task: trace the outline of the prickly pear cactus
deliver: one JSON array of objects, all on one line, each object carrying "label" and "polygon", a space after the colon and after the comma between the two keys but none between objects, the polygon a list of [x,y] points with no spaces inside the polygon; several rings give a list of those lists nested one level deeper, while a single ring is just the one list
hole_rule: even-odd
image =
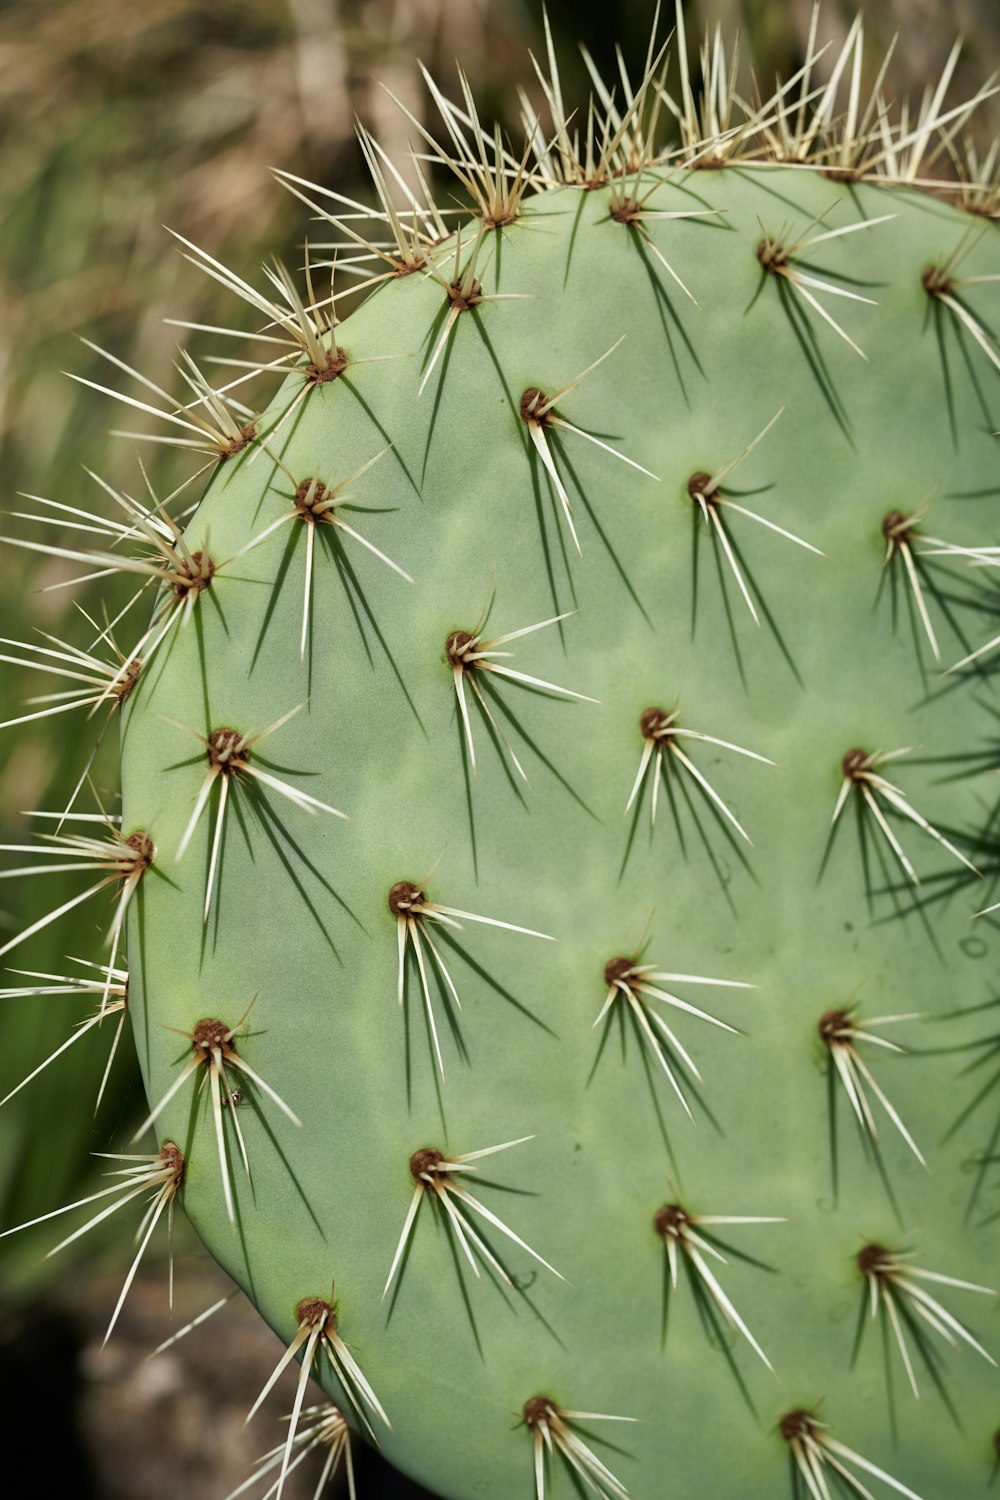
[{"label": "prickly pear cactus", "polygon": [[[441,1496],[714,1496],[981,1496],[995,1469],[1000,1422],[995,1053],[995,743],[998,237],[986,188],[932,194],[924,184],[957,117],[937,95],[897,125],[849,79],[861,54],[855,27],[828,86],[806,77],[758,110],[721,112],[726,60],[709,53],[702,112],[686,72],[675,104],[653,48],[637,83],[571,118],[553,71],[540,69],[553,119],[533,119],[523,156],[438,92],[443,123],[422,156],[450,163],[472,205],[458,216],[404,193],[372,140],[363,141],[382,204],[368,222],[320,188],[291,184],[341,239],[340,263],[373,283],[367,299],[339,323],[314,271],[305,294],[281,271],[264,294],[202,257],[267,323],[255,360],[285,377],[259,414],[193,380],[195,403],[169,416],[215,459],[196,513],[180,522],[119,496],[156,595],[150,624],[106,674],[122,707],[123,822],[102,855],[118,890],[114,961],[129,971],[100,1001],[129,1008],[160,1152],[146,1168],[159,1210],[173,1197],[281,1338],[295,1421],[269,1472],[279,1484],[310,1426],[300,1414],[310,1371],[354,1428]],[[343,1422],[324,1414],[329,1444],[346,1445]]]}]

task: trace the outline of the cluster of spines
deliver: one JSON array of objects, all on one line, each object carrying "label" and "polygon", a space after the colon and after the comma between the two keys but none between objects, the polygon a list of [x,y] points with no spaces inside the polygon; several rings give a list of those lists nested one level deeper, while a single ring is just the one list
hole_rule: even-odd
[{"label": "cluster of spines", "polygon": [[[425,364],[420,390],[428,383],[461,313],[488,299],[477,272],[485,235],[519,218],[525,192],[564,185],[610,188],[610,216],[643,236],[675,281],[680,279],[647,234],[643,221],[665,216],[645,206],[658,181],[643,194],[643,177],[654,168],[783,162],[819,168],[838,178],[918,184],[936,154],[951,151],[956,131],[987,90],[957,110],[943,112],[942,101],[954,58],[917,122],[890,127],[880,78],[863,110],[858,90],[861,31],[857,22],[825,88],[812,86],[816,23],[796,96],[787,88],[752,110],[736,97],[718,38],[704,58],[706,121],[700,121],[685,63],[679,103],[665,89],[665,48],[650,51],[638,90],[623,76],[627,105],[619,106],[595,78],[600,106],[591,105],[584,148],[563,109],[550,46],[550,77],[539,74],[554,117],[554,141],[542,146],[537,119],[530,118],[524,155],[512,160],[499,136],[484,133],[466,88],[464,111],[433,89],[452,144],[447,150],[419,126],[438,160],[450,166],[471,197],[478,220],[466,259],[462,230],[452,233],[430,199],[403,214],[383,209],[396,240],[395,255],[346,230],[363,254],[390,266],[378,279],[419,271],[439,281],[449,304],[442,330]],[[167,393],[136,376],[163,404],[162,411],[131,397],[128,403],[189,431],[177,441],[220,461],[271,449],[270,440],[298,403],[358,362],[336,343],[336,295],[301,297],[284,267],[269,273],[277,300],[262,295],[190,246],[216,278],[251,302],[280,331],[264,337],[284,350],[269,362],[246,361],[244,378],[271,370],[301,372],[303,386],[271,430],[225,390],[216,391],[187,357],[182,371],[195,399],[178,410]],[[86,654],[56,641],[63,677],[85,681],[78,706],[120,706],[136,687],[142,668],[174,624],[183,624],[226,563],[186,547],[179,527],[156,502],[147,509],[117,494],[131,524],[104,523],[109,548],[133,537],[153,547],[153,555],[122,561],[121,554],[77,551],[10,539],[56,555],[141,574],[162,590],[153,621],[131,652],[120,652],[106,627]],[[114,964],[128,902],[157,851],[148,832],[123,835],[107,819],[104,843],[56,833],[52,851],[102,871],[101,881],[7,943],[4,953],[90,895],[120,883],[98,1019],[127,1003],[127,978]],[[202,1064],[212,1100],[227,1209],[234,1217],[221,1113],[228,1104],[248,1174],[227,1065],[243,1072],[294,1121],[291,1110],[242,1058],[235,1044],[247,1015],[234,1025],[204,1017],[187,1036],[195,1052],[147,1123]],[[207,919],[228,787],[250,774],[307,811],[338,811],[252,765],[250,751],[288,715],[263,732],[213,726],[202,739],[209,763],[179,854],[183,852],[216,783],[221,790],[205,902]],[[916,825],[972,872],[974,864],[918,812],[878,768],[904,751],[847,751],[834,821],[855,792],[904,873],[916,883],[916,874],[886,816],[887,808]],[[457,1005],[458,995],[426,924],[476,920],[542,938],[546,935],[426,900],[425,882],[399,881],[387,897],[399,931],[401,999],[408,942],[417,961],[436,1058],[443,1072],[421,944],[426,946]],[[303,1298],[296,1308],[297,1334],[274,1376],[305,1347],[294,1415],[299,1416],[312,1357],[323,1347],[365,1426],[365,1408],[385,1420],[384,1412],[340,1337],[332,1298]],[[545,1493],[545,1455],[557,1451],[595,1493],[624,1497],[624,1487],[573,1431],[575,1421],[611,1419],[561,1408],[546,1395],[526,1401],[522,1417],[534,1437],[537,1493]],[[822,1016],[819,1033],[864,1133],[877,1140],[866,1084],[919,1157],[911,1137],[857,1051],[856,1042],[873,1039],[845,1008]],[[483,642],[480,630],[451,633],[446,643],[470,761],[476,760],[464,684],[495,725],[475,677],[489,670],[566,697],[586,697],[491,662],[499,645],[553,623],[555,618]],[[911,1492],[830,1437],[812,1414],[796,1409],[780,1426],[809,1494],[826,1497],[825,1467],[836,1469],[858,1493],[865,1493],[843,1464],[851,1463],[906,1495]],[[812,277],[800,261],[811,245],[882,222],[868,219],[841,229],[762,237],[756,252],[763,271],[781,278],[859,354],[863,352],[813,294],[857,295]],[[630,808],[655,757],[653,807],[668,750],[744,840],[747,832],[676,741],[683,733],[763,762],[765,756],[677,725],[677,707],[642,712],[644,750]],[[686,1107],[647,1015],[649,995],[732,1031],[733,1027],[656,988],[659,982],[734,983],[667,974],[629,958],[605,965],[609,994],[600,1021],[615,999],[624,999]],[[916,553],[917,516],[891,511],[883,524],[888,561],[901,557],[925,635],[941,658],[915,560],[942,552],[991,567],[996,548],[953,548],[933,537]],[[401,1248],[429,1186],[478,1275],[473,1249],[492,1253],[456,1221],[455,1197],[471,1199],[450,1180],[482,1152],[454,1158],[426,1147],[410,1158],[415,1190]],[[682,1250],[730,1321],[765,1356],[706,1266],[696,1225],[774,1221],[699,1217],[672,1203],[655,1215],[674,1278]],[[735,503],[721,485],[759,438],[723,471],[692,476],[687,491],[716,535],[754,620],[757,613],[718,512],[725,505],[815,552],[811,544]],[[520,412],[579,549],[571,506],[546,435],[554,425],[599,441],[555,412],[582,375],[551,396],[534,387],[524,392]],[[333,511],[344,483],[290,476],[292,508],[241,550],[257,546],[286,519],[307,523],[309,552],[301,645],[306,646],[313,537],[319,520],[344,525]],[[896,1308],[901,1288],[946,1330],[960,1326],[937,1302],[913,1292],[913,1276],[948,1279],[903,1268],[899,1253],[869,1245],[872,1257],[859,1267],[883,1308]],[[927,296],[950,312],[1000,368],[989,333],[958,294],[962,281],[954,273],[962,248],[923,277]],[[185,1163],[169,1141],[140,1181],[157,1189],[149,1231],[180,1186]],[[664,110],[681,122],[682,148],[657,149],[653,141]],[[847,129],[837,132],[834,107],[840,78],[852,76]],[[380,149],[367,136],[363,142],[376,184],[387,188]],[[294,1419],[280,1460],[279,1492],[299,1437]],[[983,211],[979,183],[960,189],[963,206]],[[31,645],[12,642],[20,665],[39,666]],[[404,577],[402,568],[347,526],[343,528]],[[108,643],[119,660],[111,666],[91,653]],[[956,664],[962,668],[997,644],[991,640]],[[692,1065],[676,1038],[664,1027],[671,1045]],[[730,124],[736,105],[744,111],[743,124]],[[501,1221],[493,1223],[527,1249]],[[325,214],[342,232],[345,220]]]}]

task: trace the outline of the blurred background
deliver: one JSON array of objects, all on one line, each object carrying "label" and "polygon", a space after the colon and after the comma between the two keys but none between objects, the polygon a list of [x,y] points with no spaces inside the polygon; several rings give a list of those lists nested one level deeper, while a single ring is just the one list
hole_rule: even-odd
[{"label": "blurred background", "polygon": [[[368,197],[352,126],[357,115],[397,158],[406,151],[408,126],[377,80],[384,82],[418,118],[430,118],[417,62],[423,61],[449,89],[457,56],[472,79],[483,117],[500,116],[518,143],[516,85],[537,96],[527,51],[541,49],[541,6],[529,0],[16,0],[0,4],[0,452],[3,513],[32,508],[16,498],[24,491],[86,508],[101,502],[85,465],[118,487],[139,493],[135,445],[110,436],[109,427],[150,426],[60,372],[115,385],[114,372],[76,337],[89,338],[172,391],[179,389],[172,363],[184,334],[164,319],[247,325],[253,316],[183,258],[166,224],[259,285],[260,263],[275,253],[300,266],[306,211],[279,187],[267,169],[277,165],[352,196]],[[274,1365],[277,1343],[241,1297],[151,1361],[149,1350],[232,1290],[182,1223],[175,1225],[176,1306],[168,1315],[165,1243],[151,1245],[110,1346],[99,1348],[128,1263],[129,1209],[49,1260],[46,1251],[86,1217],[82,1211],[0,1242],[0,1428],[34,1464],[34,1493],[71,1492],[81,1500],[223,1500],[273,1438],[287,1391],[245,1433],[243,1417]],[[0,1228],[21,1224],[101,1187],[94,1151],[123,1148],[144,1104],[126,1035],[96,1118],[91,1109],[112,1037],[108,1023],[87,1033],[0,1111]],[[951,91],[956,102],[979,89],[1000,58],[1000,10],[994,0],[870,0],[864,10],[873,71],[895,30],[901,30],[887,93],[915,98],[937,76],[957,33],[966,39]],[[23,810],[63,807],[80,772],[82,716],[66,715],[0,733],[0,842],[23,843],[30,829]],[[78,565],[0,546],[0,634],[21,641],[38,629],[86,645],[73,601],[113,614],[129,595],[112,580],[79,591],[52,587],[84,570]],[[752,94],[751,56],[762,88],[802,65],[810,0],[695,0],[684,6],[692,54],[705,24],[743,36],[745,94]],[[568,95],[585,96],[586,76],[575,42],[582,39],[605,74],[615,71],[614,42],[639,73],[655,6],[648,0],[548,0]],[[0,1099],[63,1042],[94,1001],[58,997],[0,998]],[[13,967],[66,974],[65,956],[100,958],[100,913],[85,904],[0,961]],[[80,889],[69,875],[40,881],[0,880],[0,944]],[[15,716],[23,699],[54,688],[38,675],[0,662],[0,720]],[[166,495],[193,470],[189,457],[146,444],[144,454],[157,493]],[[359,1471],[359,1496],[417,1498],[418,1491],[366,1456]],[[844,35],[856,9],[842,0],[824,0],[820,39]],[[92,772],[110,811],[116,802],[112,735]],[[982,156],[995,137],[1000,114],[991,101],[974,122]],[[305,1466],[285,1495],[311,1496],[317,1473]],[[210,335],[188,340],[199,357],[214,352]],[[0,972],[0,988],[33,981]],[[27,529],[3,515],[0,530]],[[24,861],[6,853],[0,872]]]}]

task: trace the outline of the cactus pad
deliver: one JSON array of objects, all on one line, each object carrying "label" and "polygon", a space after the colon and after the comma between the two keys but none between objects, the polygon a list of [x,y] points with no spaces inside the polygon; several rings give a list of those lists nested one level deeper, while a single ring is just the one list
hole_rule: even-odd
[{"label": "cactus pad", "polygon": [[286,349],[284,381],[262,413],[231,415],[196,513],[162,537],[156,602],[122,701],[123,838],[147,851],[127,909],[129,1008],[158,1138],[183,1156],[182,1205],[206,1244],[357,1430],[441,1496],[762,1497],[898,1494],[973,1500],[990,1482],[1000,1417],[997,1281],[1000,1094],[992,1085],[996,940],[996,845],[994,671],[998,390],[996,224],[920,187],[920,156],[902,124],[879,163],[876,130],[833,138],[816,105],[702,137],[682,92],[682,151],[660,149],[657,120],[665,114],[657,57],[586,153],[557,107],[523,160],[445,101],[448,146],[475,211],[444,223],[412,208],[376,267],[377,287],[342,323],[289,283],[253,296]]}]

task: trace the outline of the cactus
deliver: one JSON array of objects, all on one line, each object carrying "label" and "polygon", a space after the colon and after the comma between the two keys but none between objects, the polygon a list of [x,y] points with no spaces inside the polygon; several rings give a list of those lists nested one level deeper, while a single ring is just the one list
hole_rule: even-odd
[{"label": "cactus", "polygon": [[[293,1421],[260,1472],[275,1486],[313,1445],[350,1464],[346,1423],[441,1496],[798,1496],[980,1496],[1000,1453],[996,1264],[1000,1140],[994,991],[996,626],[997,194],[983,180],[931,181],[976,103],[944,108],[949,69],[918,115],[890,119],[881,75],[864,95],[858,23],[821,86],[813,66],[757,107],[730,98],[721,40],[705,51],[697,99],[678,10],[679,91],[666,85],[666,43],[574,116],[564,105],[551,47],[538,76],[552,119],[526,111],[523,150],[431,84],[442,126],[419,132],[417,193],[361,132],[379,203],[366,218],[333,191],[287,182],[338,239],[336,276],[356,275],[370,294],[342,322],[312,252],[305,291],[279,266],[263,292],[190,245],[186,253],[257,310],[263,330],[239,377],[279,373],[280,389],[260,411],[186,363],[187,404],[143,380],[121,395],[205,459],[197,509],[114,493],[102,545],[7,540],[136,575],[148,618],[120,651],[110,635],[51,659],[122,723],[123,820],[94,833],[83,790],[31,857],[88,871],[78,902],[117,893],[94,1021],[129,1011],[158,1143],[107,1190],[116,1206],[152,1190],[146,1237],[177,1196],[200,1236],[280,1336]],[[432,200],[427,160],[456,177],[468,208]],[[336,1409],[304,1407],[313,1374]],[[59,919],[58,907],[1,951]]]}]

